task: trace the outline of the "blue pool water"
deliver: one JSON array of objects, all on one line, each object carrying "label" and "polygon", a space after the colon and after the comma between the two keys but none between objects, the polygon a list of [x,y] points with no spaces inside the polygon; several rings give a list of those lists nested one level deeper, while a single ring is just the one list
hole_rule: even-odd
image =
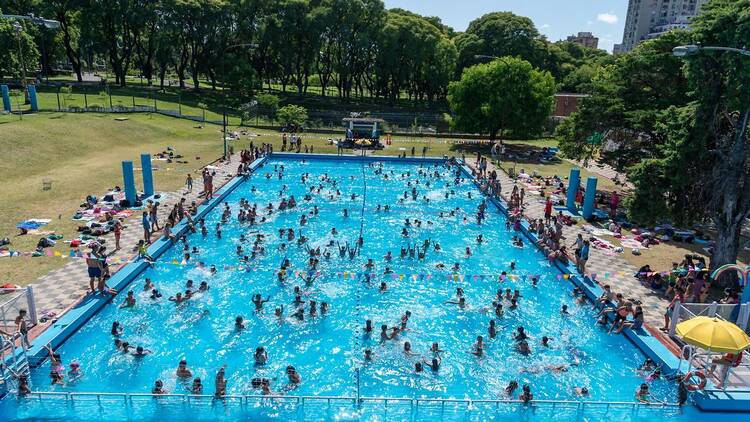
[{"label": "blue pool water", "polygon": [[[634,390],[644,379],[635,371],[645,358],[623,335],[609,335],[597,325],[592,305],[575,305],[570,281],[558,279],[558,273],[532,245],[513,247],[511,239],[516,233],[505,227],[506,217],[490,203],[484,223],[476,224],[476,210],[483,196],[465,176],[454,184],[455,169],[443,165],[383,162],[316,160],[271,160],[226,198],[233,218],[222,226],[221,240],[214,234],[225,204],[219,205],[206,219],[209,235],[190,234],[187,242],[201,251],[192,260],[218,267],[215,276],[193,265],[173,265],[183,257],[181,241],[130,285],[137,299],[136,307],[120,309],[123,293],[59,348],[64,363],[80,362],[85,376],[67,386],[50,386],[48,362],[31,374],[34,391],[149,392],[158,378],[170,393],[185,394],[192,380],[179,381],[174,373],[180,359],[186,359],[193,375],[202,378],[206,394],[213,394],[216,370],[226,364],[228,394],[260,394],[250,385],[253,377],[269,378],[274,392],[290,395],[354,396],[358,390],[363,397],[385,396],[415,398],[503,398],[503,389],[511,380],[530,385],[536,399],[577,400],[573,386],[587,386],[592,393],[586,400],[633,401]],[[293,273],[308,270],[306,249],[279,237],[279,229],[298,228],[303,213],[309,220],[301,229],[310,246],[325,250],[330,241],[354,244],[361,233],[364,242],[359,256],[340,258],[334,245],[329,260],[321,256],[316,280],[309,287]],[[102,405],[50,406],[31,401],[12,407],[18,417],[63,416],[74,419],[95,418]],[[304,323],[293,318],[294,285],[303,289],[303,300],[330,303],[328,315],[311,318],[306,304]],[[520,289],[522,297],[516,310],[507,309],[501,318],[487,311],[498,288]],[[105,406],[113,419],[156,417],[170,407],[155,408],[152,400],[138,407]],[[140,359],[115,350],[110,328],[115,320],[125,326],[121,339],[154,352]],[[439,372],[414,373],[414,362],[433,356],[427,351],[434,341],[444,350]],[[185,290],[187,279],[207,282],[211,289],[178,306],[166,298]],[[427,239],[442,246],[439,252],[430,247],[424,260],[399,258],[400,249]],[[265,252],[246,266],[234,250],[239,243],[249,252],[256,234],[265,234]],[[266,221],[254,226],[236,221],[242,198],[257,206]],[[411,314],[406,331],[393,340],[380,342],[379,328],[383,323],[393,328],[407,309]],[[512,333],[520,325],[530,334],[531,355],[517,353]],[[666,381],[655,381],[650,385],[655,398],[675,402],[675,387]],[[264,208],[292,195],[298,200],[297,208],[265,215]],[[210,406],[185,415],[208,418],[244,414]],[[280,407],[260,410],[256,417],[300,417]],[[346,419],[358,416],[330,408],[312,419]],[[469,352],[477,335],[484,335],[487,355],[479,358]],[[165,297],[154,302],[143,288],[145,278],[150,278]],[[465,291],[468,309],[447,303],[460,285]],[[289,385],[284,371],[292,364],[303,378],[296,389]],[[252,353],[260,345],[268,351],[268,364],[255,366]],[[281,284],[276,271],[285,257],[292,262],[287,279]],[[262,312],[255,312],[251,299],[256,292],[269,299]],[[401,234],[406,219],[422,221],[421,227],[408,227],[408,238]],[[497,339],[488,338],[488,323],[493,318],[498,325]],[[368,337],[362,328],[366,319],[371,319],[376,330]],[[234,326],[235,316],[243,316],[246,328],[238,332]],[[569,365],[566,372],[551,372],[544,365]],[[404,341],[409,341],[415,354],[409,357],[402,352]],[[450,276],[453,263],[461,264],[458,280]],[[280,321],[272,311],[283,304],[285,317]],[[363,350],[373,349],[373,362],[364,362]],[[542,335],[552,338],[549,349],[540,345]],[[358,273],[376,273],[369,285]],[[541,276],[537,288],[531,285],[530,274]],[[561,305],[568,304],[571,315],[560,314]],[[389,264],[383,258],[389,250],[395,256]],[[398,276],[382,275],[388,265]],[[365,269],[369,257],[375,262],[375,269]],[[377,288],[382,280],[389,286],[384,293]],[[378,204],[391,206],[390,211],[377,211]],[[417,188],[418,200],[412,200],[411,187]],[[513,276],[499,280],[502,270]],[[251,240],[240,243],[241,233]],[[481,233],[484,243],[474,241]],[[571,419],[581,417],[572,410]]]}]

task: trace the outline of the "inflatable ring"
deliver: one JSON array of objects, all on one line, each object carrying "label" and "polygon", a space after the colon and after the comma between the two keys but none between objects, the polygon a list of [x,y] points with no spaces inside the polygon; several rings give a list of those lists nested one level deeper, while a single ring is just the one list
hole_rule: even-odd
[{"label": "inflatable ring", "polygon": [[[702,390],[705,388],[707,381],[705,374],[701,371],[692,371],[687,373],[683,379],[683,383],[687,386],[685,387],[690,391],[695,391]],[[691,382],[692,377],[696,376],[701,380],[696,384]]]}]

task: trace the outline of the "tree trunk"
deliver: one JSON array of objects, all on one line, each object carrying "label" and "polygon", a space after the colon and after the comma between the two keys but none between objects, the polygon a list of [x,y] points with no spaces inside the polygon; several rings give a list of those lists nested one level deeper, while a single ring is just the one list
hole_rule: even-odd
[{"label": "tree trunk", "polygon": [[[739,247],[739,241],[741,225],[735,224],[728,224],[722,219],[717,219],[715,223],[717,231],[717,239],[711,257],[710,268],[711,272],[723,265],[730,264],[735,264]],[[738,279],[736,273],[732,272],[726,272],[718,281],[722,287],[728,287],[737,288]]]}]

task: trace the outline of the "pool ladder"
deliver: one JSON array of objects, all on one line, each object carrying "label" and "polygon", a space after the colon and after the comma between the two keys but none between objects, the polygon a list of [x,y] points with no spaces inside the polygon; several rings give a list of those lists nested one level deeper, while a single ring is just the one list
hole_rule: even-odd
[{"label": "pool ladder", "polygon": [[9,392],[16,391],[19,386],[15,375],[25,375],[30,376],[30,367],[27,352],[28,350],[26,340],[21,333],[17,332],[9,337],[0,334],[0,397]]}]

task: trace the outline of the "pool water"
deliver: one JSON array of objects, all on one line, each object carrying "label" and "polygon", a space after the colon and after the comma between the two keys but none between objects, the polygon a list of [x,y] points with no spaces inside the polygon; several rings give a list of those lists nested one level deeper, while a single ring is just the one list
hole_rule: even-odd
[{"label": "pool water", "polygon": [[[250,385],[253,378],[270,378],[272,391],[282,394],[342,396],[367,396],[504,399],[503,390],[511,380],[530,385],[536,399],[577,400],[573,387],[587,386],[591,393],[585,400],[632,401],[635,388],[645,380],[635,370],[646,358],[622,335],[609,334],[596,323],[596,312],[591,305],[576,305],[571,293],[573,288],[526,238],[524,248],[513,247],[512,236],[519,234],[506,227],[506,217],[489,202],[484,222],[477,224],[475,211],[484,197],[466,175],[456,179],[456,168],[434,163],[272,159],[226,198],[233,218],[221,226],[221,239],[214,234],[225,204],[218,205],[205,220],[209,235],[190,234],[187,243],[200,249],[188,265],[181,265],[183,244],[179,242],[129,286],[136,294],[136,307],[120,309],[124,292],[60,347],[63,363],[80,362],[85,376],[67,386],[50,386],[48,362],[32,373],[32,388],[42,391],[149,392],[158,378],[170,393],[187,394],[192,379],[180,380],[174,374],[179,360],[186,359],[193,374],[203,380],[205,394],[213,394],[216,370],[226,364],[227,394],[261,394]],[[309,287],[295,273],[307,273],[309,256],[306,248],[279,236],[279,229],[298,228],[303,213],[309,221],[300,229],[310,247],[325,249],[330,242],[354,245],[361,233],[364,241],[358,256],[341,258],[333,245],[330,259],[321,256],[316,279]],[[266,215],[266,221],[252,226],[237,221],[240,198],[257,205],[262,216],[266,207],[292,195],[298,200],[295,209]],[[326,302],[331,306],[326,316],[310,317],[307,303],[303,323],[293,317],[294,286],[301,286],[304,301]],[[518,308],[498,317],[489,309],[497,289],[521,290]],[[110,329],[115,320],[124,326],[123,340],[154,352],[139,358],[116,351]],[[187,279],[207,282],[210,288],[179,307],[166,298],[186,289]],[[242,233],[250,240],[242,244],[248,255],[256,234],[265,234],[264,253],[245,265],[236,252]],[[414,373],[415,362],[433,357],[428,348],[437,341],[443,351],[439,370]],[[395,327],[406,310],[411,312],[407,330],[392,340],[380,341],[379,326]],[[650,387],[656,399],[675,402],[675,386],[667,381],[654,381]],[[424,260],[399,258],[400,248],[422,244],[426,238],[431,241]],[[517,353],[512,332],[522,325],[530,336],[531,355]],[[164,296],[153,302],[142,287],[148,276]],[[468,306],[464,309],[443,302],[454,299],[457,286],[463,288]],[[303,378],[296,388],[289,384],[284,369],[292,364]],[[470,353],[477,335],[484,336],[486,347],[482,358]],[[255,365],[253,355],[257,346],[266,348],[269,358],[265,365]],[[256,292],[269,299],[262,312],[255,312],[252,297]],[[291,264],[286,281],[279,283],[277,271],[285,257]],[[499,330],[496,339],[489,339],[488,323],[493,318]],[[375,332],[367,336],[362,328],[366,319],[372,319]],[[199,261],[219,269],[215,275],[193,264]],[[237,315],[245,319],[245,328],[239,331],[233,326]],[[567,365],[564,373],[547,370],[545,365]],[[403,354],[403,342],[410,341],[414,355]],[[74,410],[68,417],[86,418],[90,413]],[[401,235],[406,218],[412,221],[407,237]],[[284,319],[276,318],[274,308],[284,305]],[[366,347],[373,351],[373,361],[362,358]],[[551,337],[550,347],[540,346],[541,336]],[[560,314],[562,304],[569,305],[570,315]],[[389,264],[383,258],[389,250],[395,256]],[[532,287],[531,275],[539,275],[538,287]],[[388,284],[385,293],[378,290],[381,280]],[[451,269],[456,262],[461,265],[454,278]],[[396,275],[382,275],[387,265]],[[368,259],[374,260],[374,269],[365,268]],[[32,414],[40,408],[29,406],[24,411]],[[368,283],[362,273],[376,274]],[[481,234],[485,240],[480,245],[474,240]],[[411,189],[416,188],[417,200],[412,199]]]}]

